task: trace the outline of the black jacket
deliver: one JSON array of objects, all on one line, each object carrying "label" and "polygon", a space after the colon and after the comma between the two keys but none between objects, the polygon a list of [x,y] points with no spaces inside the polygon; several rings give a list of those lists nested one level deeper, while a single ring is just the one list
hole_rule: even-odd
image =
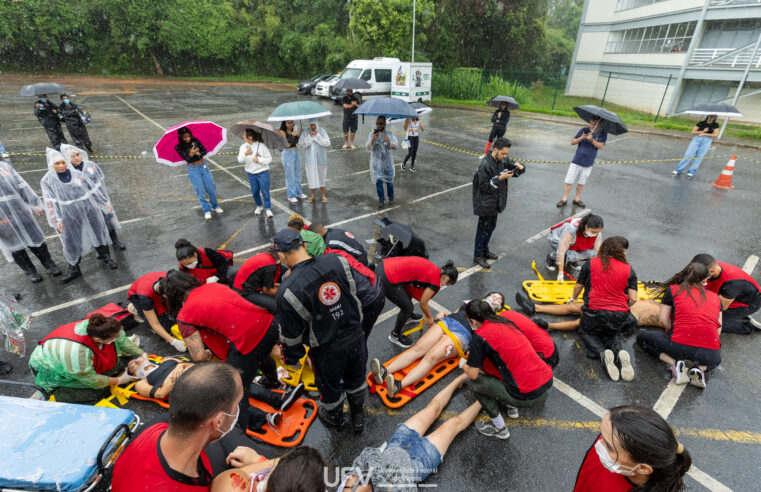
[{"label": "black jacket", "polygon": [[[177,145],[175,149],[177,152],[186,162],[191,163],[197,162],[203,160],[203,158],[207,153],[207,151],[202,143],[195,137],[191,137],[191,141],[187,145],[183,142]],[[200,154],[192,157],[190,155],[190,151],[193,146],[199,147]]]},{"label": "black jacket", "polygon": [[503,171],[515,169],[515,163],[512,159],[508,158],[501,162],[496,162],[490,152],[482,161],[473,179],[473,187],[472,194],[474,215],[488,217],[496,216],[506,208],[508,189],[508,180],[499,181],[498,178]]},{"label": "black jacket", "polygon": [[[510,116],[510,112],[506,109],[504,110],[498,109],[494,111],[494,112],[491,118],[492,123],[495,124],[492,126],[506,127],[509,121]],[[498,117],[498,113],[502,114]]]},{"label": "black jacket", "polygon": [[[58,113],[53,113],[53,110],[58,111],[59,107],[49,101],[43,102],[36,100],[34,108],[34,114],[42,125],[47,128],[51,128],[60,127],[60,122]],[[42,107],[38,108],[38,103]]]},{"label": "black jacket", "polygon": [[361,322],[362,318],[361,305],[358,295],[358,288],[348,261],[339,255],[331,254],[311,258],[294,266],[289,277],[281,283],[276,296],[278,321],[281,341],[283,345],[283,360],[291,366],[305,354],[304,344],[316,351],[323,347],[340,346],[342,341],[362,332]]},{"label": "black jacket", "polygon": [[62,103],[58,108],[58,111],[66,125],[77,126],[83,126],[84,124],[81,119],[79,107],[73,103],[66,104]]},{"label": "black jacket", "polygon": [[335,228],[329,228],[325,234],[324,239],[326,246],[332,249],[342,250],[348,253],[363,265],[368,267],[368,262],[367,253],[361,242],[356,239],[353,235],[343,229]]}]

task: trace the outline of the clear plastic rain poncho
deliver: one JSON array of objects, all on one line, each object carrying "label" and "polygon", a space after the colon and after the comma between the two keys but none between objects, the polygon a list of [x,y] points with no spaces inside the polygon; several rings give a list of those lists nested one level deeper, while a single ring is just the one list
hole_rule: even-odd
[{"label": "clear plastic rain poncho", "polygon": [[80,167],[82,167],[81,172],[85,174],[99,189],[100,193],[105,196],[112,210],[110,214],[104,214],[104,218],[109,228],[112,229],[121,228],[112,205],[105,183],[105,176],[101,168],[94,162],[90,160],[86,151],[72,145],[66,144],[61,144],[61,153],[66,161],[69,169],[75,169],[72,159],[73,153],[79,153],[81,160]]},{"label": "clear plastic rain poncho", "polygon": [[31,246],[38,247],[45,242],[45,237],[32,212],[35,208],[42,209],[42,202],[37,194],[9,163],[0,160],[0,249],[9,262],[13,261],[11,253]]},{"label": "clear plastic rain poncho", "polygon": [[28,329],[33,319],[29,311],[18,303],[15,299],[0,291],[0,333],[6,335],[5,346],[6,351],[24,358],[26,346],[23,331]]},{"label": "clear plastic rain poncho", "polygon": [[49,170],[41,180],[43,199],[49,224],[60,234],[64,257],[70,265],[76,264],[83,255],[88,253],[98,246],[111,244],[108,228],[103,216],[113,212],[110,202],[97,186],[82,173],[68,166],[66,172],[71,174],[69,182],[64,182],[55,171],[54,163],[64,159],[61,153],[49,147],[46,151]]},{"label": "clear plastic rain poncho", "polygon": [[330,140],[325,130],[319,126],[317,119],[309,119],[310,125],[315,124],[317,128],[317,133],[314,137],[310,135],[311,129],[309,126],[302,134],[299,142],[305,153],[304,159],[305,171],[310,189],[315,189],[319,187],[325,187],[327,156],[326,148],[330,146]]},{"label": "clear plastic rain poncho", "polygon": [[385,144],[382,134],[378,137],[373,145],[372,143],[373,133],[369,133],[365,148],[371,150],[370,167],[370,173],[372,182],[377,183],[378,179],[388,183],[392,183],[395,175],[395,167],[393,161],[392,151],[390,147],[392,144],[395,148],[398,143],[396,136],[392,133],[386,130],[385,134],[389,140],[389,144]]}]

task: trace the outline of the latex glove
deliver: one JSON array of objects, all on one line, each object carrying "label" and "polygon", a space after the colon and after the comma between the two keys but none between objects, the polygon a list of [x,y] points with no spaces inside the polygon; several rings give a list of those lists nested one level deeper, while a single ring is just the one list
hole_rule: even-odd
[{"label": "latex glove", "polygon": [[187,350],[186,346],[185,346],[184,342],[177,339],[171,339],[173,340],[169,343],[176,351],[181,352],[186,352]]},{"label": "latex glove", "polygon": [[145,352],[144,352],[138,356],[138,359],[147,360],[148,358],[148,354]]},{"label": "latex glove", "polygon": [[571,304],[577,302],[577,299],[572,297],[573,298],[570,298],[567,302],[567,304]]},{"label": "latex glove", "polygon": [[208,278],[207,278],[206,282],[207,284],[212,283],[217,283],[219,280],[220,279],[216,276],[212,276]]},{"label": "latex glove", "polygon": [[129,374],[127,370],[125,370],[117,379],[117,384],[120,385],[128,383],[132,381],[136,381],[140,379],[140,378]]},{"label": "latex glove", "polygon": [[238,446],[227,456],[226,461],[228,465],[238,468],[248,465],[256,463],[260,460],[261,456],[257,452],[250,448],[242,446]]},{"label": "latex glove", "polygon": [[557,281],[563,283],[564,281],[564,273],[561,269],[558,273],[557,277]]},{"label": "latex glove", "polygon": [[467,359],[465,358],[460,358],[459,363],[459,368],[463,369],[467,362]]}]

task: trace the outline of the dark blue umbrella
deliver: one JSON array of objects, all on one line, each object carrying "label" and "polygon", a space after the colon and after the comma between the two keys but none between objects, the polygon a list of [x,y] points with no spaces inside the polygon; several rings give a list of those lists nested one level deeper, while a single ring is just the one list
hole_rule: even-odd
[{"label": "dark blue umbrella", "polygon": [[583,119],[588,122],[595,116],[600,119],[602,128],[612,135],[619,135],[628,132],[628,128],[617,114],[609,110],[592,105],[582,105],[584,106],[573,107],[574,111]]},{"label": "dark blue umbrella", "polygon": [[731,105],[723,103],[704,103],[682,112],[687,113],[692,115],[701,116],[715,115],[723,117],[742,117],[742,115],[737,108]]},{"label": "dark blue umbrella", "polygon": [[369,99],[361,104],[355,111],[354,114],[372,116],[384,116],[388,118],[402,119],[407,118],[414,118],[419,115],[414,108],[408,103],[400,99],[384,97]]}]

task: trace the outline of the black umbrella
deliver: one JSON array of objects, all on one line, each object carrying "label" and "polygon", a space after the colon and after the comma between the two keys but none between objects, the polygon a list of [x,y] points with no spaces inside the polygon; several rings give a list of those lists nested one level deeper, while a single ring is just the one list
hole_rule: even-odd
[{"label": "black umbrella", "polygon": [[588,122],[590,121],[593,116],[600,118],[602,128],[612,135],[619,135],[628,132],[628,128],[617,114],[609,110],[592,105],[582,105],[584,106],[573,107],[574,111],[583,119]]},{"label": "black umbrella", "polygon": [[500,107],[500,103],[503,102],[507,103],[507,109],[510,110],[521,109],[518,103],[513,97],[500,95],[492,98],[487,102],[487,105],[499,109]]},{"label": "black umbrella", "polygon": [[704,103],[682,112],[692,115],[701,116],[715,115],[718,117],[742,117],[742,115],[737,108],[731,105],[723,103]]},{"label": "black umbrella", "polygon": [[355,78],[345,78],[347,79],[342,79],[337,82],[334,87],[335,90],[339,90],[350,89],[355,90],[359,89],[362,90],[371,88],[371,85],[367,82],[363,80]]},{"label": "black umbrella", "polygon": [[19,93],[20,96],[35,96],[45,94],[68,93],[69,89],[62,85],[57,83],[35,83],[37,84],[26,85],[22,87]]}]

